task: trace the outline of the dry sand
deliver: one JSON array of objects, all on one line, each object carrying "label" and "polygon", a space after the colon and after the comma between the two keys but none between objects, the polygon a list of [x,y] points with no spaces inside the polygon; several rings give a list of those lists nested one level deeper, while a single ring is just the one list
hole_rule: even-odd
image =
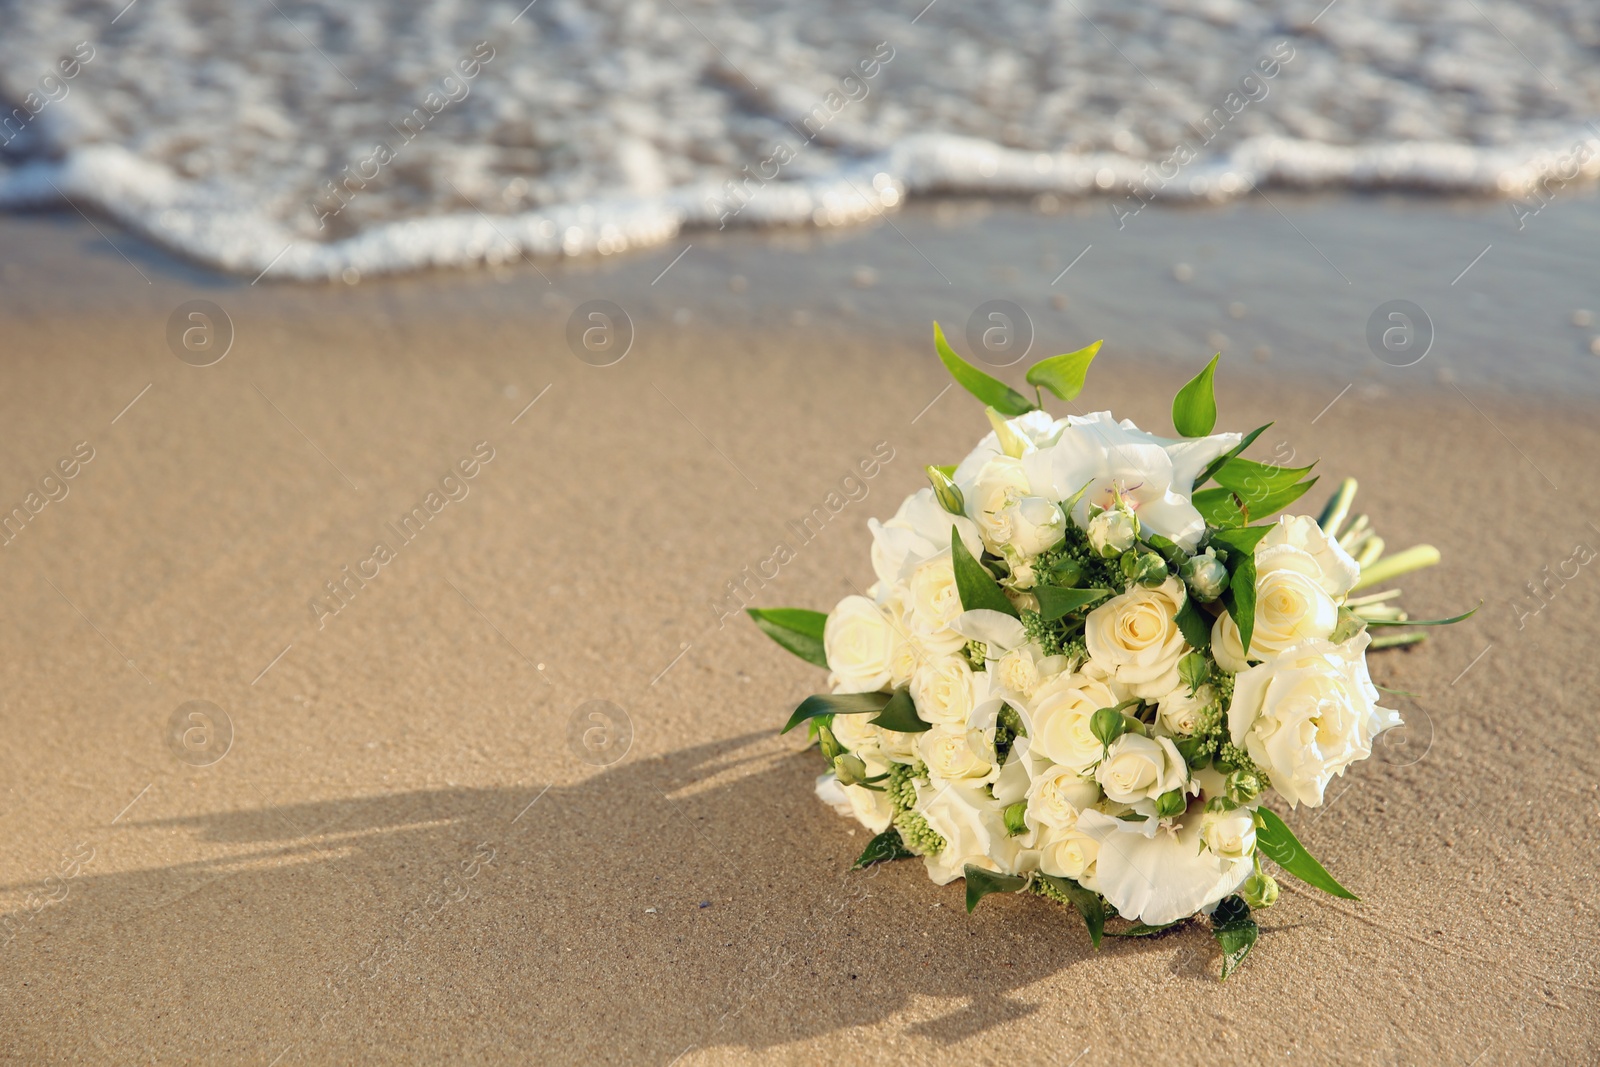
[{"label": "dry sand", "polygon": [[[1222,985],[1214,943],[1201,927],[1092,952],[1079,920],[1037,899],[992,898],[968,917],[959,884],[933,887],[916,861],[847,874],[866,837],[812,797],[819,759],[776,728],[823,677],[741,622],[720,626],[713,602],[880,441],[895,457],[756,599],[825,609],[870,578],[866,524],[922,483],[921,465],[958,459],[985,426],[978,405],[947,382],[920,333],[889,345],[832,328],[734,331],[643,317],[629,357],[606,369],[579,363],[562,340],[566,314],[537,301],[491,315],[418,279],[350,290],[217,286],[147,263],[149,299],[5,310],[0,505],[18,503],[81,440],[95,456],[1,554],[0,887],[11,939],[0,948],[0,1058],[10,1062],[858,1063],[1593,1063],[1600,1054],[1597,957],[1596,563],[1580,567],[1536,615],[1524,585],[1600,539],[1600,434],[1591,411],[1450,388],[1400,392],[1300,385],[1241,361],[1221,374],[1225,426],[1280,420],[1261,446],[1362,480],[1360,503],[1394,545],[1432,540],[1447,562],[1407,582],[1411,609],[1430,616],[1485,601],[1479,619],[1373,663],[1412,725],[1290,825],[1361,901],[1337,901],[1289,883],[1245,969]],[[308,603],[379,540],[482,440],[494,450],[470,485],[321,627]],[[1083,400],[1159,429],[1181,372],[1119,357],[1113,336]],[[204,370],[174,360],[163,339],[167,309],[190,296],[227,301],[238,335],[228,358]],[[168,747],[169,719],[188,700],[214,701],[232,722],[231,750],[207,767],[181,762]],[[631,749],[609,767],[582,762],[568,740],[576,710],[590,699],[615,702],[631,721]],[[89,256],[86,275],[123,266]]]}]

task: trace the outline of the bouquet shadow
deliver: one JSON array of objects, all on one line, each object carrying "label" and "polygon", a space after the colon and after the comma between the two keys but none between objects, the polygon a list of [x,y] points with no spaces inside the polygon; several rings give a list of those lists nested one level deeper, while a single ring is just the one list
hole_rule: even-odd
[{"label": "bouquet shadow", "polygon": [[[957,1042],[1037,1010],[1012,993],[1091,958],[1089,939],[1077,917],[1037,897],[991,897],[969,917],[960,882],[934,887],[917,859],[849,871],[866,838],[810,795],[818,760],[762,733],[619,762],[571,786],[416,790],[375,796],[278,803],[258,787],[259,807],[133,822],[132,830],[201,843],[214,857],[143,870],[99,874],[90,860],[59,901],[33,913],[13,911],[9,969],[28,983],[18,1005],[33,1023],[16,1037],[91,1054],[155,1026],[172,1055],[199,1054],[221,1039],[282,1063],[345,1057],[360,1049],[418,1050],[443,1042],[472,1059],[671,1061],[688,1049],[727,1046],[761,1049],[885,1021],[944,1044]],[[1100,956],[1164,956],[1166,973],[1210,982],[1209,936],[1198,930],[1134,944],[1108,938]],[[228,1010],[195,1014],[197,996]]]}]

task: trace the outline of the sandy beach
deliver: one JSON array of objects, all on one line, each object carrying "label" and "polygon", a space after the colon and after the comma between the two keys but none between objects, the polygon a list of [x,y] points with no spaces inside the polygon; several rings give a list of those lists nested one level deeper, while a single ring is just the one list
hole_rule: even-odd
[{"label": "sandy beach", "polygon": [[[1223,428],[1277,420],[1256,451],[1361,481],[1360,503],[1392,546],[1432,541],[1446,562],[1405,582],[1410,610],[1429,618],[1484,603],[1478,618],[1372,662],[1409,724],[1289,825],[1361,901],[1337,901],[1288,880],[1248,966],[1222,985],[1215,944],[1202,927],[1092,951],[1079,920],[1037,899],[991,899],[968,917],[959,884],[932,886],[916,860],[849,874],[866,837],[811,794],[821,761],[780,724],[824,679],[728,612],[730,588],[876,448],[892,456],[749,602],[826,608],[871,578],[866,524],[923,483],[922,465],[956,461],[985,427],[979,404],[948,385],[929,345],[927,319],[1012,291],[1002,273],[904,302],[917,325],[873,315],[912,253],[880,230],[882,262],[783,245],[817,235],[711,239],[661,278],[671,254],[303,289],[215,277],[69,215],[0,220],[6,239],[0,507],[47,501],[6,533],[0,613],[0,912],[0,1058],[7,1062],[460,1063],[1211,1063],[1588,1063],[1600,1056],[1600,961],[1593,635],[1600,585],[1586,559],[1600,546],[1600,436],[1586,388],[1566,385],[1588,357],[1558,295],[1536,340],[1563,352],[1548,389],[1512,388],[1517,371],[1444,347],[1407,378],[1360,352],[1360,322],[1340,335],[1352,366],[1296,364],[1291,338],[1255,358],[1241,330],[1320,300],[1294,271],[1322,268],[1300,244],[1252,268],[1259,290],[1218,376]],[[1090,295],[1052,312],[1040,287],[1036,356],[1108,338],[1081,402],[1160,430],[1208,330],[1163,360],[1146,324]],[[577,359],[566,340],[571,310],[593,298],[630,309],[632,347],[609,367]],[[232,345],[219,363],[193,367],[168,349],[169,316],[188,300],[215,301],[231,319]],[[603,700],[620,758],[601,766],[580,742]],[[1158,308],[1181,248],[1135,256]],[[911,217],[902,236],[954,272],[956,256]],[[1577,283],[1552,259],[1544,275],[1557,293]],[[973,263],[1003,262],[993,246],[973,245]]]}]

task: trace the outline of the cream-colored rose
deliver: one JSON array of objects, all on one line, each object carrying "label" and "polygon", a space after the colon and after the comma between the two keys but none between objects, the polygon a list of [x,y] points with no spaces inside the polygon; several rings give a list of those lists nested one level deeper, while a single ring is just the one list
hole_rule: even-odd
[{"label": "cream-colored rose", "polygon": [[1186,686],[1181,685],[1159,701],[1157,721],[1161,728],[1176,736],[1188,736],[1194,733],[1204,712],[1216,699],[1216,691],[1209,685],[1203,685],[1197,688],[1194,695],[1190,695]]},{"label": "cream-colored rose", "polygon": [[1009,651],[989,667],[993,683],[1002,690],[1025,697],[1032,695],[1040,683],[1039,656],[1033,645]]},{"label": "cream-colored rose", "polygon": [[1013,537],[1011,506],[1029,493],[1029,484],[1021,459],[997,454],[980,467],[973,478],[959,486],[964,498],[967,516],[977,525],[986,545],[998,553]]},{"label": "cream-colored rose", "polygon": [[1086,780],[1068,768],[1053,764],[1037,773],[1030,784],[1026,795],[1027,803],[1026,815],[1028,822],[1062,831],[1070,831],[1075,827],[1081,811],[1093,805],[1099,798],[1099,790],[1095,783]]},{"label": "cream-colored rose", "polygon": [[1008,871],[1013,868],[1020,848],[1016,840],[1007,836],[1000,804],[975,785],[937,782],[923,783],[916,784],[917,800],[914,808],[945,841],[945,846],[935,855],[924,857],[929,876],[937,884],[942,885],[962,876],[964,867],[969,864],[993,871]]},{"label": "cream-colored rose", "polygon": [[1268,774],[1273,787],[1294,806],[1320,806],[1328,783],[1352,763],[1370,755],[1374,736],[1401,723],[1398,713],[1377,704],[1378,694],[1368,675],[1364,653],[1370,638],[1363,632],[1341,646],[1315,640],[1292,648],[1238,675],[1227,719],[1231,740]]},{"label": "cream-colored rose", "polygon": [[1178,662],[1189,650],[1175,619],[1187,596],[1182,581],[1171,577],[1155,588],[1136,586],[1091,611],[1085,622],[1085,641],[1090,658],[1106,673],[1141,698],[1156,700],[1170,692],[1179,683]]},{"label": "cream-colored rose", "polygon": [[1008,558],[1015,556],[1024,559],[1034,557],[1061,542],[1065,527],[1065,516],[1058,505],[1042,497],[1025,495],[1005,508],[1004,518],[1010,534],[1004,546],[1009,549]]},{"label": "cream-colored rose", "polygon": [[886,583],[879,581],[868,591],[882,609],[895,630],[896,640],[889,664],[890,677],[889,688],[895,688],[907,685],[918,664],[928,657],[917,642],[911,616],[911,593],[908,583]]},{"label": "cream-colored rose", "polygon": [[1041,871],[1048,875],[1080,880],[1091,874],[1099,854],[1101,844],[1095,838],[1075,831],[1050,833],[1045,839],[1040,850],[1039,866]]},{"label": "cream-colored rose", "polygon": [[1250,664],[1245,655],[1239,630],[1231,615],[1226,611],[1222,611],[1213,623],[1211,633],[1211,649],[1213,657],[1223,670],[1236,674],[1249,668]]},{"label": "cream-colored rose", "polygon": [[1262,537],[1255,552],[1258,575],[1272,568],[1279,548],[1290,548],[1309,556],[1315,567],[1315,575],[1322,589],[1337,602],[1341,602],[1359,579],[1360,569],[1355,561],[1310,515],[1281,516],[1271,530]]},{"label": "cream-colored rose", "polygon": [[884,688],[891,679],[891,665],[900,637],[884,612],[871,599],[853,595],[843,599],[828,617],[824,629],[824,647],[826,659],[835,679],[835,692],[844,693],[872,692]]},{"label": "cream-colored rose", "polygon": [[[1253,630],[1248,653],[1264,659],[1278,654],[1288,647],[1307,640],[1327,639],[1338,624],[1338,607],[1322,587],[1315,560],[1308,554],[1288,546],[1280,546],[1259,555]],[[1259,569],[1262,558],[1272,565],[1264,572]]]},{"label": "cream-colored rose", "polygon": [[920,761],[916,745],[922,734],[918,733],[893,731],[879,727],[879,750],[887,760],[899,764],[912,765]]},{"label": "cream-colored rose", "polygon": [[1224,859],[1233,860],[1249,857],[1255,849],[1256,831],[1252,809],[1242,807],[1233,810],[1216,812],[1206,812],[1202,820],[1201,837],[1209,851]]},{"label": "cream-colored rose", "polygon": [[935,726],[921,734],[916,744],[917,752],[933,777],[947,781],[990,778],[995,769],[993,749],[983,731],[949,726]]},{"label": "cream-colored rose", "polygon": [[816,778],[816,795],[841,815],[854,818],[873,833],[882,833],[892,823],[893,805],[885,793],[869,790],[859,786],[845,786],[840,783],[831,770]]},{"label": "cream-colored rose", "polygon": [[1086,532],[1092,548],[1099,555],[1107,558],[1119,555],[1133,546],[1137,538],[1137,526],[1131,513],[1121,508],[1114,508],[1101,512],[1090,519]]},{"label": "cream-colored rose", "polygon": [[937,656],[953,654],[965,645],[966,639],[950,626],[963,610],[956,584],[951,556],[948,551],[918,565],[913,571],[909,586],[911,632],[926,651]]},{"label": "cream-colored rose", "polygon": [[975,704],[974,673],[964,656],[952,655],[926,660],[912,675],[910,691],[920,718],[931,723],[965,727]]},{"label": "cream-colored rose", "polygon": [[836,714],[831,721],[831,731],[836,740],[847,750],[861,757],[868,765],[870,774],[882,773],[885,768],[881,766],[874,768],[873,763],[884,763],[881,741],[883,730],[871,722],[872,714]]},{"label": "cream-colored rose", "polygon": [[1093,734],[1091,726],[1093,715],[1101,708],[1114,706],[1122,701],[1108,684],[1080,673],[1059,676],[1039,692],[1034,706],[1030,711],[1030,736],[1034,750],[1054,762],[1079,773],[1086,772],[1102,755],[1103,745]]},{"label": "cream-colored rose", "polygon": [[1187,764],[1170,739],[1162,737],[1152,738],[1128,732],[1114,741],[1096,770],[1095,776],[1108,798],[1119,803],[1130,804],[1146,799],[1154,799],[1167,792],[1185,787],[1189,778]]}]

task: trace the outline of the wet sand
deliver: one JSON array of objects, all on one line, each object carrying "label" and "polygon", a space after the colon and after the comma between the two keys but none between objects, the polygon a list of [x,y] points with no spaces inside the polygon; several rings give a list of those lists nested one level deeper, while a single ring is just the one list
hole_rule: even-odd
[{"label": "wet sand", "polygon": [[[1485,601],[1478,619],[1372,663],[1411,725],[1290,824],[1360,903],[1287,884],[1245,969],[1219,985],[1215,944],[1201,927],[1092,951],[1078,919],[1036,899],[991,899],[968,917],[959,885],[933,887],[915,861],[847,874],[866,838],[812,797],[819,759],[776,728],[823,677],[741,622],[719,625],[729,582],[757,563],[881,441],[895,456],[753,601],[824,609],[871,578],[865,522],[922,484],[921,465],[957,460],[985,426],[978,404],[947,385],[920,324],[872,314],[895,288],[887,265],[867,289],[811,234],[809,259],[752,236],[696,248],[652,286],[669,257],[318,288],[253,287],[167,261],[122,233],[52,217],[4,220],[2,506],[58,493],[0,550],[1,910],[0,1058],[20,1062],[864,1062],[1214,1063],[1234,1059],[1356,1063],[1587,1063],[1600,1054],[1597,916],[1594,621],[1600,584],[1575,547],[1600,548],[1600,431],[1580,390],[1512,390],[1428,356],[1408,378],[1385,366],[1303,367],[1280,355],[1227,357],[1218,378],[1223,426],[1244,429],[1277,418],[1256,451],[1361,480],[1359,504],[1393,546],[1432,541],[1446,563],[1406,582],[1411,610],[1432,617]],[[1192,371],[1118,338],[1116,309],[1069,304],[1060,321],[1040,312],[1040,355],[1110,335],[1082,402],[1164,429],[1171,394]],[[604,368],[576,359],[565,338],[570,310],[591,298],[629,308],[635,336],[625,359]],[[225,359],[195,368],[168,351],[168,315],[191,298],[223,305],[235,334]],[[955,284],[949,307],[1006,294],[1004,246],[974,241]],[[1140,259],[1152,308],[1180,300],[1155,286],[1178,252]],[[953,271],[953,249],[900,218],[910,242]],[[616,705],[598,757],[590,700]],[[175,713],[195,699],[217,705],[208,722]],[[1269,293],[1238,295],[1272,322]],[[82,441],[93,457],[60,479]]]}]

